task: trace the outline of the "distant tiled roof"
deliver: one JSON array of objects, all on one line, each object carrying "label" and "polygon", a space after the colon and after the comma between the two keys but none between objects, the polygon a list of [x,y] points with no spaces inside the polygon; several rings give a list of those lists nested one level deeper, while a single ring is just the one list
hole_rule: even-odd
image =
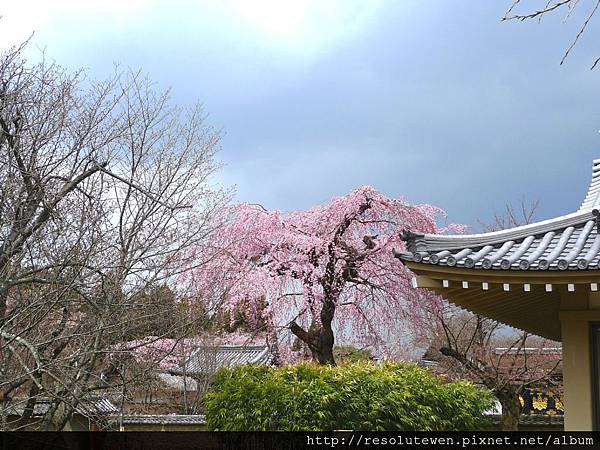
[{"label": "distant tiled roof", "polygon": [[537,271],[556,270],[597,270],[600,266],[600,237],[598,224],[600,204],[600,160],[594,160],[593,165],[593,178],[585,199],[577,212],[540,222],[505,230],[481,234],[463,235],[437,235],[408,232],[404,233],[403,238],[407,243],[408,252],[396,252],[396,256],[402,260],[435,265],[472,269],[531,270]]},{"label": "distant tiled roof", "polygon": [[562,347],[525,347],[521,348],[517,347],[511,348],[497,347],[493,349],[495,354],[509,354],[513,355],[516,354],[528,354],[541,355],[539,354],[548,355],[555,355],[559,357],[562,355]]},{"label": "distant tiled roof", "polygon": [[560,425],[564,426],[564,415],[557,415],[535,414],[524,414],[520,416],[519,423],[521,425]]},{"label": "distant tiled roof", "polygon": [[[86,416],[97,416],[117,413],[119,410],[111,401],[103,397],[92,397],[79,402],[75,409],[77,413]],[[52,404],[52,401],[48,399],[37,399],[33,409],[33,417],[42,416],[48,412]],[[12,414],[21,416],[23,413],[27,402],[26,398],[20,401],[18,399],[14,399],[12,404],[6,409],[6,414]]]},{"label": "distant tiled roof", "polygon": [[170,373],[159,373],[158,378],[169,387],[179,390],[184,390],[193,391],[198,389],[198,385],[197,381],[192,378],[188,377],[184,377],[180,375],[174,375]]},{"label": "distant tiled roof", "polygon": [[105,398],[94,398],[96,399],[91,399],[81,402],[76,409],[79,412],[84,415],[88,415],[84,413],[86,412],[89,414],[95,415],[104,414],[110,414],[118,412],[119,410],[111,401]]},{"label": "distant tiled roof", "polygon": [[217,370],[223,367],[230,367],[244,365],[265,365],[270,363],[272,358],[268,346],[233,346],[201,347],[197,348],[191,355],[187,361],[180,367],[174,367],[168,371],[174,375],[180,375],[199,376],[212,373]]},{"label": "distant tiled roof", "polygon": [[[522,414],[519,418],[519,425],[544,426],[549,426],[564,427],[564,416],[562,415],[531,414]],[[494,414],[490,416],[493,423],[499,423],[501,418],[501,414]]]},{"label": "distant tiled roof", "polygon": [[[123,424],[181,424],[185,425],[189,424],[204,425],[206,420],[204,415],[140,415],[135,414],[131,415],[123,415]],[[119,417],[114,419],[120,419]]]}]

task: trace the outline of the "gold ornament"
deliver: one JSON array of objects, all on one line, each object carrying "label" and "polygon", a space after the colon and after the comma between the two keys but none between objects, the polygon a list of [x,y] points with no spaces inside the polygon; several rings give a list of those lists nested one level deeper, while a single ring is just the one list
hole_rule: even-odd
[{"label": "gold ornament", "polygon": [[536,410],[541,411],[547,408],[547,398],[543,397],[541,393],[536,396],[533,397],[533,408]]},{"label": "gold ornament", "polygon": [[555,399],[555,405],[557,410],[561,411],[565,410],[563,408],[563,405],[560,399]]}]

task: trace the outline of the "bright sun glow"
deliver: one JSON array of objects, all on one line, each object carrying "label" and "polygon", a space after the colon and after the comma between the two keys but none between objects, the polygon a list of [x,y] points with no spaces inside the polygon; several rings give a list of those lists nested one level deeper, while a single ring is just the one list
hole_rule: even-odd
[{"label": "bright sun glow", "polygon": [[283,1],[279,0],[232,0],[232,9],[259,32],[270,35],[274,37],[293,39],[301,35],[309,26],[309,13],[314,12],[315,1],[306,0]]},{"label": "bright sun glow", "polygon": [[356,34],[371,19],[381,0],[175,0],[168,2],[161,0],[92,0],[88,1],[72,0],[21,0],[0,5],[0,15],[4,16],[0,21],[0,43],[18,43],[26,39],[34,29],[40,37],[49,33],[69,39],[78,39],[71,34],[75,27],[88,38],[95,32],[113,32],[134,27],[138,30],[143,29],[145,23],[151,23],[157,17],[166,17],[158,31],[168,33],[171,27],[176,27],[182,19],[176,16],[169,16],[174,11],[185,16],[181,24],[191,29],[209,30],[213,27],[230,38],[242,41],[253,41],[280,51],[307,54],[317,53],[342,38]]},{"label": "bright sun glow", "polygon": [[276,47],[306,51],[314,50],[343,36],[351,34],[365,22],[378,7],[379,1],[336,0],[229,0],[225,2],[232,16],[236,16],[244,26],[251,30],[269,44]]}]

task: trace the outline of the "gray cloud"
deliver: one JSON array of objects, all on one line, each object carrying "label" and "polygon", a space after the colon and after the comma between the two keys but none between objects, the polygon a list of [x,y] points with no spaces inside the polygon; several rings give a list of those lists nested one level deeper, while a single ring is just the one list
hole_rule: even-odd
[{"label": "gray cloud", "polygon": [[551,18],[541,23],[501,23],[502,2],[386,1],[358,27],[307,51],[292,51],[257,40],[231,20],[214,16],[185,2],[168,10],[147,11],[112,29],[109,25],[70,24],[70,28],[43,30],[35,37],[57,61],[73,66],[89,66],[91,74],[103,76],[114,61],[144,70],[162,86],[172,86],[174,99],[181,104],[200,98],[210,115],[210,122],[226,130],[221,157],[226,165],[219,179],[238,186],[238,200],[262,203],[267,207],[288,210],[307,208],[367,183],[393,196],[406,196],[410,201],[432,203],[448,210],[453,221],[476,225],[477,218],[486,219],[507,202],[518,202],[523,195],[540,199],[542,218],[576,210],[589,182],[591,158],[598,155],[600,112],[598,105],[600,71],[587,70],[596,55],[597,31],[592,28],[563,67],[558,64],[561,54],[576,31],[576,22]]}]

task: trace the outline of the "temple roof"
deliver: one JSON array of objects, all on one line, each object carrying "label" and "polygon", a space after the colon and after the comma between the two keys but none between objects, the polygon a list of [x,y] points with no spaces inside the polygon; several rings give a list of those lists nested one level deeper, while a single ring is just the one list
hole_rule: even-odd
[{"label": "temple roof", "polygon": [[[107,398],[99,395],[95,396],[90,395],[81,399],[75,409],[76,413],[87,417],[91,417],[119,413],[119,409]],[[52,399],[47,398],[38,398],[34,405],[32,415],[35,417],[43,416],[50,410],[53,405]],[[7,408],[3,410],[3,413],[9,415],[17,415],[22,416],[24,412],[26,405],[28,399],[24,398],[23,399],[15,398],[12,403]]]},{"label": "temple roof", "polygon": [[[176,414],[164,415],[134,414],[129,414],[127,415],[123,415],[122,419],[122,423],[127,425],[136,424],[141,424],[178,425],[206,425],[206,420],[205,415],[180,415]],[[115,419],[120,420],[120,417],[115,417]]]},{"label": "temple roof", "polygon": [[271,362],[272,356],[267,345],[260,346],[233,346],[201,347],[197,348],[190,356],[188,360],[183,363],[182,367],[172,368],[169,372],[175,375],[202,376],[211,374],[223,367],[231,367],[243,365],[266,365]]},{"label": "temple roof", "polygon": [[408,252],[395,252],[396,256],[403,261],[470,269],[528,271],[595,270],[600,268],[600,219],[598,209],[600,209],[600,159],[593,161],[593,171],[592,180],[585,198],[578,211],[548,220],[509,229],[481,234],[461,235],[439,235],[405,232],[402,237],[407,243]]}]

